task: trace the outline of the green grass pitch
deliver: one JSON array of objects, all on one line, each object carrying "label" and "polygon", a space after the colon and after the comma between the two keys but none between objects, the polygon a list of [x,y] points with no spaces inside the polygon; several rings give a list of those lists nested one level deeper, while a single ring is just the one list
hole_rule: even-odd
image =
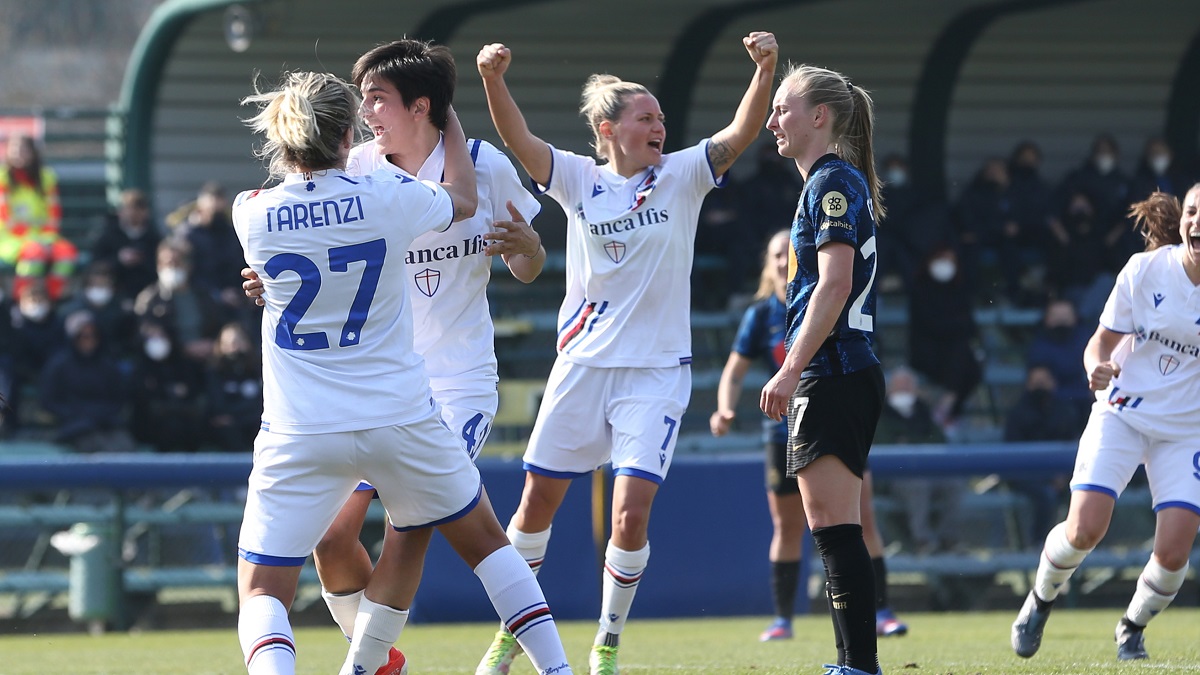
[{"label": "green grass pitch", "polygon": [[[1146,634],[1150,661],[1127,664],[1116,663],[1112,632],[1121,610],[1057,610],[1049,623],[1041,652],[1029,661],[1014,656],[1009,647],[1009,628],[1017,607],[1012,612],[904,614],[911,630],[908,636],[879,641],[883,672],[898,675],[1200,673],[1200,608],[1172,608],[1156,619]],[[797,619],[795,640],[765,644],[755,641],[767,618],[630,621],[620,653],[620,671],[626,675],[680,675],[686,673],[755,675],[820,674],[822,664],[833,658],[832,630],[825,616],[808,616]],[[240,675],[245,673],[231,616],[228,629],[91,636],[83,634],[10,635],[0,638],[0,672],[4,675],[42,675],[52,673],[79,675]],[[496,628],[490,624],[425,624],[406,627],[400,645],[409,656],[411,675],[471,673]],[[345,643],[331,623],[329,629],[299,629],[297,675],[336,674],[345,652]],[[593,622],[564,622],[560,626],[575,673],[587,673],[586,654],[595,630]],[[536,675],[528,660],[520,656],[511,675]]]}]

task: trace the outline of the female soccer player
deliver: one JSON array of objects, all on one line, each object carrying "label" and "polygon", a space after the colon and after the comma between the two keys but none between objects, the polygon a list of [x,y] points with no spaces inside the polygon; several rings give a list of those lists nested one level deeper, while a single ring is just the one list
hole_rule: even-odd
[{"label": "female soccer player", "polygon": [[[717,437],[727,434],[736,416],[736,407],[744,378],[756,358],[760,358],[773,370],[783,365],[786,322],[786,289],[788,278],[789,230],[782,230],[769,239],[755,303],[746,310],[718,386],[717,398],[718,408],[710,417],[710,431]],[[800,576],[805,520],[803,503],[797,482],[785,478],[787,459],[787,421],[764,420],[763,428],[765,452],[767,498],[773,525],[769,554],[771,565],[771,588],[777,617],[760,636],[761,641],[791,639],[795,597],[798,586],[804,581]],[[860,506],[865,541],[870,554],[876,585],[876,631],[879,636],[905,635],[908,626],[897,619],[888,604],[883,539],[875,523],[869,468],[865,473]]]},{"label": "female soccer player", "polygon": [[1132,256],[1119,274],[1083,358],[1091,389],[1099,393],[1081,437],[1071,485],[1072,495],[1067,519],[1053,528],[1047,536],[1032,589],[1012,627],[1011,642],[1017,655],[1028,658],[1036,654],[1051,608],[1066,581],[1106,534],[1116,501],[1139,465],[1144,465],[1151,490],[1156,523],[1152,556],[1138,579],[1134,596],[1115,630],[1118,660],[1147,659],[1143,630],[1175,597],[1187,576],[1190,553],[1200,525],[1200,458],[1195,437],[1200,423],[1200,339],[1197,335],[1200,295],[1200,183],[1188,190],[1181,210],[1176,198],[1158,191],[1129,210],[1144,238],[1146,251]]},{"label": "female soccer player", "polygon": [[[690,276],[698,214],[704,195],[719,183],[736,158],[753,142],[768,105],[777,52],[774,35],[754,32],[742,40],[757,69],[730,125],[699,144],[676,153],[663,154],[666,130],[659,104],[645,87],[607,75],[593,75],[584,87],[582,110],[592,130],[596,152],[606,163],[553,148],[530,131],[503,78],[513,56],[501,43],[484,46],[477,59],[492,117],[499,134],[535,182],[562,206],[568,217],[566,295],[559,314],[558,353],[524,458],[526,481],[521,502],[507,529],[508,536],[532,568],[539,569],[547,549],[552,520],[573,478],[588,474],[611,459],[614,469],[612,533],[606,552],[600,625],[589,659],[592,674],[611,675],[617,671],[617,644],[649,555],[647,527],[652,500],[668,471],[676,440],[676,428],[690,396]],[[519,649],[508,632],[501,630],[476,671],[481,674],[506,673]]]},{"label": "female soccer player", "polygon": [[[420,356],[412,350],[413,322],[407,299],[405,253],[418,235],[473,215],[476,207],[476,186],[471,160],[457,118],[451,113],[445,136],[445,171],[442,183],[408,180],[382,173],[354,178],[343,171],[354,137],[360,100],[352,87],[332,75],[293,72],[278,90],[251,96],[244,101],[262,108],[249,124],[267,138],[263,150],[280,185],[240,194],[234,204],[234,224],[248,263],[265,285],[263,326],[264,408],[239,545],[239,635],[250,674],[295,672],[295,646],[287,616],[302,565],[358,483],[366,479],[376,486],[393,528],[408,529],[436,525],[482,581],[498,613],[510,621],[540,671],[570,673],[555,626],[535,577],[509,544],[483,495],[478,472],[454,435],[441,421]],[[402,591],[371,580],[359,605],[351,647],[340,674],[376,673],[403,627],[405,613],[395,608]]]},{"label": "female soccer player", "polygon": [[805,182],[790,235],[786,354],[782,366],[761,391],[760,408],[773,420],[789,419],[787,475],[797,477],[807,520],[824,565],[839,662],[828,667],[827,675],[860,675],[880,673],[876,648],[874,576],[860,521],[861,492],[867,457],[883,405],[884,377],[871,343],[875,305],[876,223],[884,214],[873,158],[873,103],[867,92],[836,72],[810,65],[791,68],[777,92],[767,128],[775,134],[779,155],[793,159]]},{"label": "female soccer player", "polygon": [[[409,293],[415,324],[423,328],[414,335],[414,350],[423,356],[434,396],[448,425],[460,437],[472,459],[480,455],[498,405],[493,326],[486,294],[492,255],[501,255],[514,276],[527,284],[538,276],[546,258],[537,233],[527,224],[541,209],[536,199],[523,187],[514,167],[504,154],[486,141],[467,140],[475,171],[479,202],[475,214],[444,232],[432,231],[417,237],[405,255],[411,261]],[[456,83],[456,65],[448,48],[413,39],[403,39],[375,47],[358,58],[351,77],[364,96],[363,117],[375,138],[351,150],[346,173],[358,177],[381,169],[408,178],[439,181],[444,168],[445,147],[442,139]],[[372,573],[372,562],[359,537],[373,492],[367,483],[350,498],[314,553],[326,605],[347,638],[352,637],[358,605]],[[400,605],[407,610],[418,587],[432,527],[402,532],[387,528],[377,578],[404,585],[408,601]],[[394,649],[383,675],[391,675],[404,666],[404,655]],[[251,298],[261,295],[261,284],[252,279],[244,284]]]}]

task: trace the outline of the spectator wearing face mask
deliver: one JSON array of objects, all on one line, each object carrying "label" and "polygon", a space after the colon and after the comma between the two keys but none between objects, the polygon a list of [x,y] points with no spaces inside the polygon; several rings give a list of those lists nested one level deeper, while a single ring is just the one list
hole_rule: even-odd
[{"label": "spectator wearing face mask", "polygon": [[935,418],[945,427],[953,426],[963,412],[967,400],[982,380],[982,368],[975,343],[979,332],[972,311],[973,304],[971,291],[955,250],[945,245],[935,248],[915,280],[909,299],[909,362],[914,369],[946,391],[935,412]]},{"label": "spectator wearing face mask", "polygon": [[155,321],[143,321],[138,332],[143,345],[135,370],[133,419],[132,430],[138,442],[152,445],[157,451],[196,451],[200,446],[203,430],[202,415],[204,380],[203,366],[200,362],[187,357],[179,350],[167,326]]},{"label": "spectator wearing face mask", "polygon": [[[962,479],[922,479],[897,480],[892,482],[891,491],[903,505],[910,537],[919,555],[953,549],[960,539],[958,512],[963,486]],[[903,365],[892,370],[887,377],[886,401],[876,434],[876,442],[899,444],[936,444],[945,442],[945,436],[933,417],[932,410],[920,392],[916,373]]]},{"label": "spectator wearing face mask", "polygon": [[196,290],[190,285],[191,252],[185,243],[172,239],[162,241],[157,251],[157,281],[138,294],[134,310],[140,321],[153,321],[164,326],[169,333],[172,341],[183,356],[201,364],[211,355],[213,341],[220,327],[218,308],[208,294]]},{"label": "spectator wearing face mask", "polygon": [[1101,228],[1094,203],[1087,193],[1080,190],[1068,195],[1066,209],[1056,222],[1052,239],[1046,250],[1047,268],[1046,281],[1051,295],[1069,298],[1078,306],[1084,306],[1084,300],[1095,287],[1101,288],[1100,306],[1106,296],[1103,289],[1111,288],[1111,279],[1108,275],[1109,262],[1114,256],[1105,239],[1105,231]]},{"label": "spectator wearing face mask", "polygon": [[885,292],[911,288],[913,279],[930,249],[950,237],[949,215],[944,203],[933,199],[922,191],[913,181],[907,160],[899,154],[891,154],[884,159],[881,170],[882,185],[882,198],[888,209],[887,221],[888,235],[879,239],[879,289]]},{"label": "spectator wearing face mask", "polygon": [[1065,210],[1072,194],[1083,193],[1093,205],[1095,221],[1100,231],[1107,232],[1115,224],[1124,220],[1131,194],[1129,176],[1119,167],[1119,152],[1116,140],[1110,134],[1100,134],[1093,141],[1088,159],[1064,178],[1057,191],[1057,207],[1053,210],[1060,213]]},{"label": "spectator wearing face mask", "polygon": [[[1131,189],[1131,201],[1142,201],[1155,192],[1162,192],[1173,195],[1181,199],[1193,183],[1175,162],[1172,150],[1163,137],[1153,137],[1147,140],[1133,178]],[[1141,242],[1139,238],[1139,251]]]},{"label": "spectator wearing face mask", "polygon": [[1034,254],[1028,243],[1028,237],[1019,220],[1015,208],[1007,165],[1001,158],[990,158],[984,162],[971,183],[962,193],[954,207],[953,216],[958,235],[959,249],[964,267],[972,276],[971,285],[986,298],[1004,298],[1013,303],[1021,302],[1020,281],[1026,263]]},{"label": "spectator wearing face mask", "polygon": [[98,262],[107,262],[114,271],[116,297],[120,302],[131,307],[137,294],[156,281],[156,252],[161,241],[161,236],[151,214],[149,201],[145,193],[137,189],[127,189],[121,193],[118,209],[107,218],[95,235],[91,245],[92,259]]},{"label": "spectator wearing face mask", "polygon": [[62,323],[56,316],[54,305],[42,282],[37,280],[25,286],[17,297],[17,304],[9,309],[12,329],[12,383],[8,398],[12,431],[17,431],[26,416],[22,410],[24,403],[24,391],[27,386],[36,383],[49,359],[65,342]]},{"label": "spectator wearing face mask", "polygon": [[64,324],[69,343],[50,359],[41,373],[39,393],[42,408],[53,416],[56,424],[55,442],[68,444],[79,452],[129,452],[135,448],[127,423],[128,381],[117,363],[102,347],[103,339],[91,313],[81,309],[67,316]]},{"label": "spectator wearing face mask", "polygon": [[80,311],[86,311],[90,313],[101,338],[101,344],[106,353],[120,362],[127,362],[136,351],[136,322],[131,307],[124,307],[117,297],[114,271],[110,263],[103,261],[96,261],[89,266],[82,279],[81,290],[61,306],[59,314],[64,318]]},{"label": "spectator wearing face mask", "polygon": [[242,249],[233,228],[230,202],[224,186],[210,180],[202,186],[195,201],[182,207],[167,217],[168,224],[174,228],[174,236],[186,242],[191,249],[191,286],[197,290],[207,293],[213,300],[237,309],[246,308],[239,275],[229,273],[244,268]]},{"label": "spectator wearing face mask", "polygon": [[1057,384],[1056,392],[1059,398],[1069,402],[1081,414],[1085,414],[1095,396],[1088,387],[1086,373],[1078,366],[1091,333],[1081,323],[1073,303],[1065,299],[1050,300],[1044,311],[1042,326],[1030,343],[1026,356],[1026,362],[1029,367],[1044,367],[1051,372]]},{"label": "spectator wearing face mask", "polygon": [[263,407],[262,388],[262,373],[258,347],[252,343],[243,324],[232,322],[223,326],[216,342],[213,355],[206,373],[206,386],[207,422],[210,442],[218,449],[237,452],[250,449],[259,430]]}]

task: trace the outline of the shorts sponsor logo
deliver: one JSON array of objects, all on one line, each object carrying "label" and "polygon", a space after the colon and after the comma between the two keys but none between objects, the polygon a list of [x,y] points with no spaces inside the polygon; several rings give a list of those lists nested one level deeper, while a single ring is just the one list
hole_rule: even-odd
[{"label": "shorts sponsor logo", "polygon": [[436,293],[440,286],[441,271],[426,268],[414,275],[414,280],[419,291],[427,297],[431,297]]},{"label": "shorts sponsor logo", "polygon": [[1160,372],[1165,376],[1175,372],[1181,363],[1180,359],[1172,355],[1161,355],[1159,361]]},{"label": "shorts sponsor logo", "polygon": [[826,193],[821,200],[821,206],[824,213],[831,218],[838,218],[846,214],[848,207],[848,202],[845,196],[838,191],[834,190]]}]

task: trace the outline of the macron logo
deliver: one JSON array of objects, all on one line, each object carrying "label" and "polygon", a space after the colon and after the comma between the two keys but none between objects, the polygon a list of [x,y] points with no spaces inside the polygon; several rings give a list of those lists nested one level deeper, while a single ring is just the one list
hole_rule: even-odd
[{"label": "macron logo", "polygon": [[605,188],[600,184],[594,184],[592,193],[592,197],[596,197],[598,195],[603,193]]},{"label": "macron logo", "polygon": [[1154,305],[1157,309],[1165,297],[1162,293],[1155,292],[1153,295]]}]

